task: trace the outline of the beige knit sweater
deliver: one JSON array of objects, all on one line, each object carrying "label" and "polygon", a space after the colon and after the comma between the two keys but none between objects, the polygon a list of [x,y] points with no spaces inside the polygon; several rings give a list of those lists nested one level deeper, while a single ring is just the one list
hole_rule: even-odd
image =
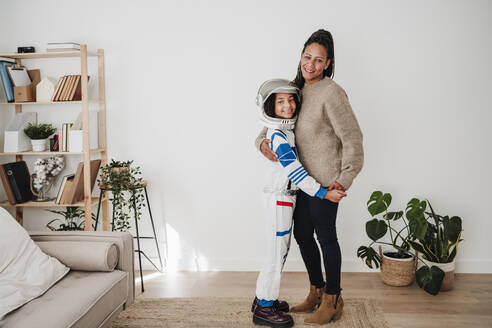
[{"label": "beige knit sweater", "polygon": [[[295,129],[296,144],[301,162],[309,174],[313,177],[324,187],[330,186],[336,180],[348,190],[356,176],[361,171],[363,164],[363,138],[359,125],[350,105],[345,91],[330,78],[326,77],[322,80],[312,84],[305,84],[302,90],[303,101],[302,106]],[[266,134],[266,128],[264,128],[256,140],[255,144],[258,149]]]}]

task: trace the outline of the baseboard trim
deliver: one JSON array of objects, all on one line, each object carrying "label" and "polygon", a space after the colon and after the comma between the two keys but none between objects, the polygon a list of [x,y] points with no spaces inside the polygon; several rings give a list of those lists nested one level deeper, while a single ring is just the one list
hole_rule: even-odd
[{"label": "baseboard trim", "polygon": [[[212,259],[199,258],[195,259],[179,259],[164,261],[164,263],[168,263],[167,270],[172,271],[259,271],[263,263],[263,259],[246,259],[242,260],[236,259]],[[492,260],[457,260],[455,273],[492,273]],[[378,272],[380,269],[370,269],[359,258],[342,260],[342,272]],[[285,265],[284,271],[289,272],[302,272],[306,270],[302,259],[288,259]],[[156,270],[149,262],[142,258],[142,266],[143,270]],[[138,257],[135,257],[135,269],[138,269]],[[152,262],[159,263],[157,257],[151,257]]]}]

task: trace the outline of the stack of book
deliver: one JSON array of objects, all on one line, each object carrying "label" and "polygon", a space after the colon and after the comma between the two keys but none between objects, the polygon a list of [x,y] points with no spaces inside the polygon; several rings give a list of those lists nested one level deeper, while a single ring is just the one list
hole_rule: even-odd
[{"label": "stack of book", "polygon": [[62,152],[66,152],[70,151],[69,146],[69,140],[70,130],[73,125],[72,123],[63,123],[62,126],[61,133],[59,139],[59,146]]},{"label": "stack of book", "polygon": [[61,77],[56,86],[53,93],[52,98],[52,102],[59,101],[79,101],[82,99],[81,84],[81,75],[67,75],[62,77]]},{"label": "stack of book", "polygon": [[55,42],[51,43],[47,43],[47,49],[46,47],[47,52],[52,52],[71,51],[76,51],[80,50],[80,44],[72,42],[62,42],[56,43],[58,42]]},{"label": "stack of book", "polygon": [[10,79],[9,75],[7,71],[7,66],[16,64],[15,59],[11,58],[4,57],[0,57],[0,85],[1,83],[0,90],[0,102],[13,102],[14,98],[13,85]]}]

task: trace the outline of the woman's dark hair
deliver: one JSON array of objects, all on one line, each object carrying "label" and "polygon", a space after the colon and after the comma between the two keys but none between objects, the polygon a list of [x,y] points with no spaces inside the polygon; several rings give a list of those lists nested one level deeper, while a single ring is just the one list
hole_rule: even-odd
[{"label": "woman's dark hair", "polygon": [[[272,94],[265,100],[264,107],[265,114],[269,116],[269,117],[276,118],[275,111],[275,107],[276,93],[275,93],[273,94]],[[294,98],[296,105],[296,110],[295,114],[298,115],[301,109],[301,103],[296,95],[294,93]]]},{"label": "woman's dark hair", "polygon": [[[301,54],[305,52],[306,47],[313,43],[318,43],[326,49],[327,53],[327,59],[330,59],[330,63],[327,69],[323,71],[323,76],[327,76],[331,78],[334,76],[335,61],[334,54],[334,45],[333,38],[330,32],[322,29],[320,29],[312,34],[305,43]],[[304,88],[305,80],[302,74],[301,67],[301,63],[299,62],[297,74],[293,82],[299,88]]]}]

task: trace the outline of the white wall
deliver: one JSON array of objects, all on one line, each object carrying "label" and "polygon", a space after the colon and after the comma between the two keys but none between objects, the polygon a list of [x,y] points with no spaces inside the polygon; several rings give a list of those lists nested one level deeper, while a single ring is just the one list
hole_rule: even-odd
[{"label": "white wall", "polygon": [[[382,190],[393,193],[395,209],[403,209],[410,197],[428,198],[440,213],[462,216],[464,223],[464,239],[458,257],[458,272],[492,272],[492,261],[489,244],[492,225],[489,213],[492,157],[490,145],[491,138],[492,43],[491,39],[492,3],[488,1],[241,1],[34,1],[5,1],[0,12],[0,52],[12,52],[20,45],[34,45],[41,51],[49,41],[76,41],[87,43],[90,49],[105,48],[109,156],[121,160],[134,159],[150,182],[149,192],[163,248],[167,244],[168,266],[172,269],[207,270],[258,270],[262,262],[265,241],[260,200],[264,161],[252,145],[259,128],[254,101],[257,86],[268,77],[294,77],[302,44],[315,29],[326,28],[334,33],[336,56],[335,79],[347,92],[364,134],[365,166],[340,207],[338,219],[339,240],[342,250],[344,271],[368,270],[356,255],[357,246],[368,243],[364,226],[369,217],[365,204],[372,190]],[[58,123],[75,118],[79,107],[25,107],[25,110],[37,110],[44,120]],[[43,73],[58,76],[77,69],[68,59],[61,66],[54,62],[25,62],[31,68],[40,67]],[[26,209],[25,225],[29,230],[42,229],[51,216]],[[286,269],[304,270],[295,244]],[[1,127],[12,117],[13,107],[0,110]],[[144,243],[145,248],[154,253],[151,243]],[[143,230],[151,232],[148,222]]]}]

